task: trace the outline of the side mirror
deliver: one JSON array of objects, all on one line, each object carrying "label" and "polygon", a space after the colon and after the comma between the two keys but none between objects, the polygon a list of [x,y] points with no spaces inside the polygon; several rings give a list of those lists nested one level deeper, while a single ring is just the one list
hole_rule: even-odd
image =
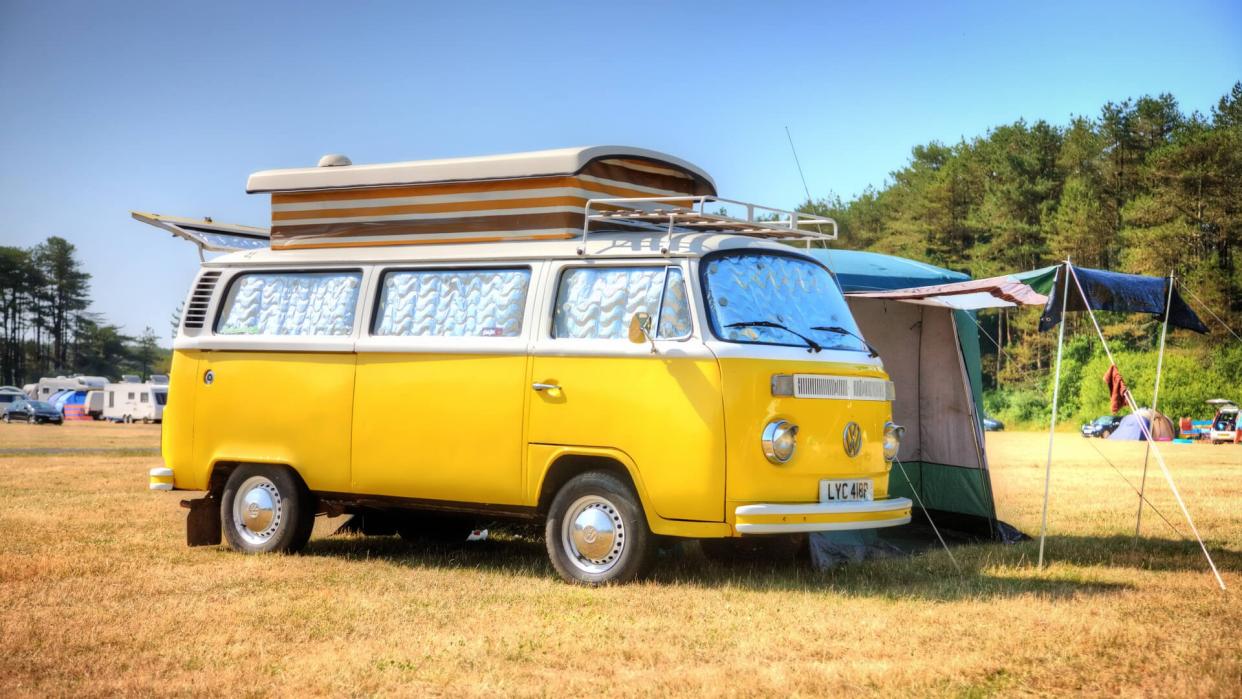
[{"label": "side mirror", "polygon": [[632,343],[639,344],[650,341],[652,354],[656,352],[656,348],[652,331],[652,319],[649,313],[640,311],[634,314],[630,322],[628,334],[628,338]]}]

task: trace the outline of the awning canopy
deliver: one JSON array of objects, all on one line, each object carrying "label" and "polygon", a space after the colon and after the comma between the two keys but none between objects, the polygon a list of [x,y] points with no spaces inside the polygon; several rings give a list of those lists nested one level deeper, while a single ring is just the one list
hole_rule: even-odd
[{"label": "awning canopy", "polygon": [[987,308],[1014,307],[1020,305],[1044,305],[1047,300],[1046,294],[1052,286],[1058,267],[1054,266],[1026,272],[983,279],[887,291],[850,293],[851,296],[902,301],[912,303],[950,308],[957,310],[977,310]]},{"label": "awning canopy", "polygon": [[[1072,278],[1078,281],[1070,290],[1064,304],[1066,312],[1080,312],[1088,309],[1097,310],[1146,313],[1164,317],[1168,300],[1168,324],[1204,334],[1207,328],[1181,297],[1175,287],[1170,297],[1169,277],[1152,277],[1091,269],[1074,266]],[[1054,327],[1061,321],[1062,297],[1067,282],[1058,279],[1046,303],[1039,325],[1040,332]]]},{"label": "awning canopy", "polygon": [[1073,266],[1073,277],[1063,274],[1065,263],[1035,270],[983,279],[883,291],[846,291],[848,296],[891,300],[963,310],[1038,305],[1044,306],[1039,327],[1041,331],[1055,327],[1060,321],[1065,280],[1078,279],[1065,303],[1067,312],[1091,310],[1144,313],[1162,316],[1169,301],[1169,325],[1204,333],[1207,329],[1174,288],[1169,296],[1169,279],[1085,268]]},{"label": "awning canopy", "polygon": [[850,294],[859,297],[895,300],[919,304],[951,308],[957,310],[975,310],[987,308],[1012,307],[1020,305],[1044,305],[1047,300],[1046,293],[1056,275],[1057,266],[1022,273],[1006,275],[984,279],[880,292],[863,292]]}]

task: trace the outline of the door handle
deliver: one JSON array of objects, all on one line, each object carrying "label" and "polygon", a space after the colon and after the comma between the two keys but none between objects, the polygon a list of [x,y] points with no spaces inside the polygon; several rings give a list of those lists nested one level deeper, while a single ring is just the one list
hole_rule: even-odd
[{"label": "door handle", "polygon": [[538,392],[547,391],[556,391],[560,389],[559,385],[551,383],[541,383],[537,382],[532,384],[532,389]]}]

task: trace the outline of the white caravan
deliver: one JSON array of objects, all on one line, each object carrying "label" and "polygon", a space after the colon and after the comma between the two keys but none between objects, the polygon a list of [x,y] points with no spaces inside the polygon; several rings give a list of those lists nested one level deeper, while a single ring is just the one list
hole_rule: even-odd
[{"label": "white caravan", "polygon": [[109,383],[104,388],[103,418],[110,421],[127,423],[138,421],[146,423],[162,421],[164,409],[167,402],[168,385],[167,376],[151,375],[151,381],[141,382],[139,377],[127,375],[118,383]]},{"label": "white caravan", "polygon": [[62,376],[41,378],[35,385],[26,387],[26,392],[32,400],[47,400],[53,395],[63,390],[88,391],[95,389],[102,389],[107,383],[107,379],[103,377],[76,375],[66,377]]}]

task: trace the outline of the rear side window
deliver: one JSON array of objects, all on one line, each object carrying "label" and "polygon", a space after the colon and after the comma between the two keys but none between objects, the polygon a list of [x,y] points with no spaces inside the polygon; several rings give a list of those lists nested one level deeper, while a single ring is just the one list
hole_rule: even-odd
[{"label": "rear side window", "polygon": [[361,273],[352,271],[331,271],[333,272],[249,273],[236,276],[231,283],[218,320],[216,333],[222,335],[314,336],[348,336],[353,331],[357,299],[361,282]]},{"label": "rear side window", "polygon": [[597,339],[627,339],[630,319],[639,311],[651,314],[659,338],[678,338],[690,335],[691,323],[685,283],[680,268],[655,266],[651,267],[619,267],[573,268],[565,271],[561,278],[554,311],[553,334],[554,338]]},{"label": "rear side window", "polygon": [[520,335],[531,273],[528,268],[508,269],[474,269],[389,271],[383,277],[372,334],[378,336],[452,337],[516,337]]}]

